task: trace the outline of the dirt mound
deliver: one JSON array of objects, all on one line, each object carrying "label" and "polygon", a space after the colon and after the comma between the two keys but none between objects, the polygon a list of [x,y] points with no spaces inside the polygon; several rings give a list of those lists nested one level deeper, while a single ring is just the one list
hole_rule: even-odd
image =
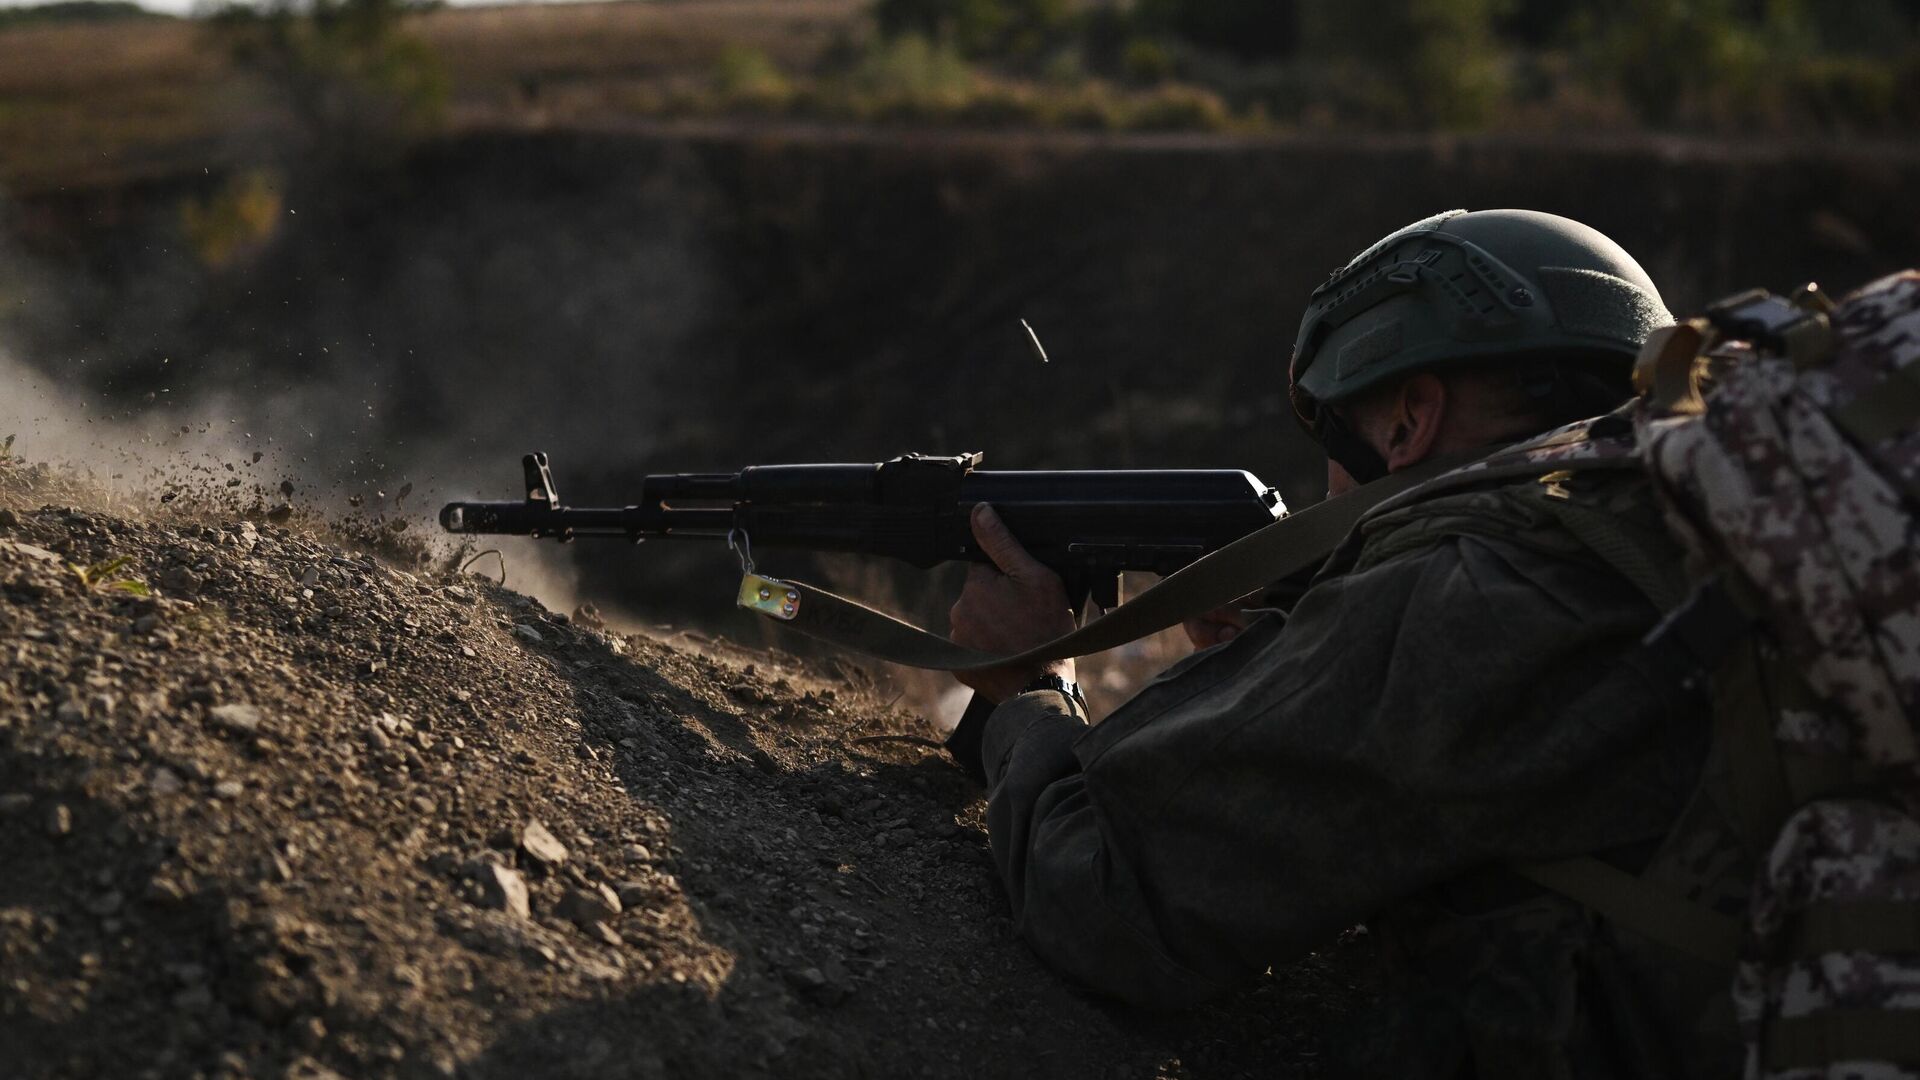
[{"label": "dirt mound", "polygon": [[1351,952],[1309,961],[1197,1015],[1151,1019],[1114,1011],[1066,989],[1012,935],[1006,906],[990,872],[978,793],[923,744],[920,720],[880,703],[860,672],[592,630],[476,578],[419,577],[275,523],[111,513],[99,505],[46,506],[48,479],[0,462],[0,1035],[10,1076],[719,1076],[1236,1076],[1311,1071],[1321,1021],[1347,1002]]}]

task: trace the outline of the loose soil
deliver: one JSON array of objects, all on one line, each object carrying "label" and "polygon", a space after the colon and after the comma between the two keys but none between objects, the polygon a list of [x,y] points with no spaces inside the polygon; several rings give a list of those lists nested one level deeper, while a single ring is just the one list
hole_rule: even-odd
[{"label": "loose soil", "polygon": [[1215,1006],[1180,1016],[1135,1015],[1083,996],[1046,971],[1014,935],[981,824],[981,794],[927,744],[924,721],[888,705],[864,671],[719,643],[614,634],[471,576],[405,572],[299,517],[115,504],[46,470],[0,460],[0,1038],[7,1076],[863,1076],[1228,1077],[1314,1074],[1324,1026],[1354,1003],[1362,948],[1333,946]]}]

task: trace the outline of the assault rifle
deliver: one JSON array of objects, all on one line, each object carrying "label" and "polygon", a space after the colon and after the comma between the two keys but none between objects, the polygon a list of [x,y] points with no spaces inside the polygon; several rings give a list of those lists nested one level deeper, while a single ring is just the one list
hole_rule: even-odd
[{"label": "assault rifle", "polygon": [[639,502],[624,507],[566,507],[560,501],[545,453],[523,458],[526,498],[513,502],[451,502],[439,513],[443,529],[462,534],[511,534],[567,540],[586,538],[726,540],[751,560],[751,547],[840,552],[889,557],[925,568],[952,560],[989,561],[973,539],[968,518],[974,504],[988,502],[1036,558],[1060,574],[1077,609],[1090,599],[1105,611],[1119,604],[1119,574],[1139,570],[1165,575],[1284,516],[1280,494],[1243,470],[1000,471],[979,469],[979,452],[945,457],[909,454],[876,464],[760,465],[734,473],[649,475],[642,480]]}]

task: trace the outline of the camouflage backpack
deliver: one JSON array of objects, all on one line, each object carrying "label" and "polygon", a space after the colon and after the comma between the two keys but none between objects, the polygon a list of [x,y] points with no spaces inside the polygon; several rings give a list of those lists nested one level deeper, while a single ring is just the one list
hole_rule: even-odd
[{"label": "camouflage backpack", "polygon": [[1748,1046],[1747,1076],[1920,1076],[1920,622],[1920,272],[1882,279],[1833,306],[1810,286],[1790,301],[1758,292],[1732,298],[1650,340],[1635,374],[1644,396],[1636,421],[1641,452],[1662,494],[1670,526],[1695,556],[1706,582],[1669,623],[1717,606],[1725,626],[1750,619],[1802,685],[1770,702],[1771,750],[1734,774],[1756,823],[1777,822],[1750,899],[1748,937],[1736,970],[1734,998]]},{"label": "camouflage backpack", "polygon": [[1730,815],[1756,868],[1743,927],[1649,873],[1639,878],[1592,858],[1518,868],[1523,874],[1656,941],[1733,967],[1733,1004],[1746,1042],[1747,1078],[1920,1078],[1920,350],[1920,272],[1910,271],[1878,281],[1834,305],[1810,285],[1790,300],[1755,291],[1713,305],[1706,316],[1656,332],[1635,367],[1639,397],[1621,412],[1543,437],[1436,481],[1426,489],[1471,482],[1474,472],[1535,462],[1546,494],[1585,469],[1636,466],[1650,473],[1668,529],[1689,552],[1692,591],[1674,605],[1671,567],[1649,566],[1645,545],[1617,524],[1568,502],[1559,523],[1671,611],[1646,640],[1649,651],[1671,657],[1678,677],[1712,679],[1717,759],[1724,763]]}]

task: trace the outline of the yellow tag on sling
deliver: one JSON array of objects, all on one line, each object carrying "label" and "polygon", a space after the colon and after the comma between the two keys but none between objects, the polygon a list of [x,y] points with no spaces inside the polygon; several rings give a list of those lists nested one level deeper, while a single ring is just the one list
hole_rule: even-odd
[{"label": "yellow tag on sling", "polygon": [[747,572],[743,578],[737,598],[738,605],[776,619],[789,621],[796,617],[801,596],[798,591],[786,583]]}]

